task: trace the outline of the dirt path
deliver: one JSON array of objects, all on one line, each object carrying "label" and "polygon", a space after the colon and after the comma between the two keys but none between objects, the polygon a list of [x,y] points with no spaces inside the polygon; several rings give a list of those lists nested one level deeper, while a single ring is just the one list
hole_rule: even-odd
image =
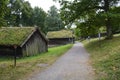
[{"label": "dirt path", "polygon": [[85,50],[82,44],[80,43],[76,43],[68,52],[61,57],[51,66],[47,69],[40,73],[37,73],[39,74],[33,76],[29,79],[27,80],[94,80],[94,72],[89,62],[89,55]]}]

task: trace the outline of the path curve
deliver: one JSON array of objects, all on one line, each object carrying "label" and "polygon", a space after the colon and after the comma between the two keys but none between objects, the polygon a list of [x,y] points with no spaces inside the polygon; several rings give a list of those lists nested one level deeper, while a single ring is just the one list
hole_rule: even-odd
[{"label": "path curve", "polygon": [[82,44],[83,43],[77,43],[79,42],[75,43],[73,47],[61,57],[52,65],[50,67],[43,71],[39,73],[38,74],[31,77],[27,80],[94,80],[94,72],[92,66],[90,65],[89,56],[89,55],[84,48]]}]

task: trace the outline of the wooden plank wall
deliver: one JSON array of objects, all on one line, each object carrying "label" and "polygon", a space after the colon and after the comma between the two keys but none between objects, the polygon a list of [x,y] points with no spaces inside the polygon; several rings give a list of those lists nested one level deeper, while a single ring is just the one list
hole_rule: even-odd
[{"label": "wooden plank wall", "polygon": [[27,43],[22,50],[23,54],[23,56],[29,56],[38,54],[42,52],[46,52],[47,48],[47,45],[45,41],[41,36],[42,35],[39,35],[36,31],[35,33]]}]

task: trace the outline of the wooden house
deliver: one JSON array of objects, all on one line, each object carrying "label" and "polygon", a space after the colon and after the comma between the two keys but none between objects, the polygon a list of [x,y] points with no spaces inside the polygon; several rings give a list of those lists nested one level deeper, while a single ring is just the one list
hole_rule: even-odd
[{"label": "wooden house", "polygon": [[43,34],[44,33],[41,33],[39,29],[34,27],[4,27],[0,28],[0,55],[14,55],[16,49],[16,52],[17,56],[28,56],[38,54],[42,52],[46,52],[48,49],[47,42],[48,44],[47,40]]},{"label": "wooden house", "polygon": [[49,45],[62,45],[70,43],[73,43],[74,41],[74,35],[72,31],[68,30],[61,30],[59,31],[52,31],[47,33],[47,37],[49,40]]}]

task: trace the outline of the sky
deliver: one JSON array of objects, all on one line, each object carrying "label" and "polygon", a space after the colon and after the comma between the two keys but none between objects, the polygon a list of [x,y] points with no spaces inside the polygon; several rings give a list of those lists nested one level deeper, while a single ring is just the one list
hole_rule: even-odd
[{"label": "sky", "polygon": [[34,8],[36,6],[40,7],[45,11],[47,12],[50,8],[53,4],[54,5],[59,9],[60,7],[59,3],[53,2],[53,0],[26,0],[24,1],[29,1],[30,2],[32,7]]}]

